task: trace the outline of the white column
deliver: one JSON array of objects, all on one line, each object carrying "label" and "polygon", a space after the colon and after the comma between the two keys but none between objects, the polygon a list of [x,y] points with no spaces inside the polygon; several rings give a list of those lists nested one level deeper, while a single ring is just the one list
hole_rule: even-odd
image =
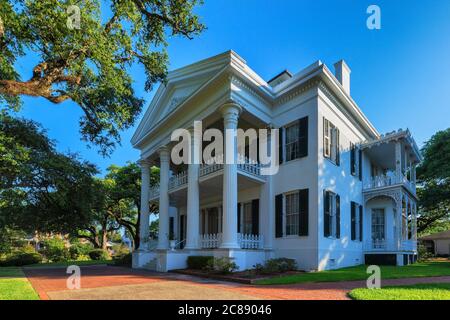
[{"label": "white column", "polygon": [[139,163],[141,170],[141,195],[140,218],[140,242],[139,249],[144,251],[149,249],[148,245],[149,237],[149,199],[150,177],[150,163],[145,160],[140,160]]},{"label": "white column", "polygon": [[260,197],[259,195],[260,203],[260,228],[264,241],[264,249],[273,249],[273,243],[275,224],[274,217],[275,213],[274,200],[274,195],[272,181],[272,175],[266,176],[266,181],[260,188]]},{"label": "white column", "polygon": [[169,181],[170,159],[170,155],[169,151],[167,147],[164,147],[159,150],[160,160],[160,186],[159,209],[159,224],[158,249],[169,249],[169,202],[168,185]]},{"label": "white column", "polygon": [[191,131],[191,141],[190,160],[191,162],[188,166],[188,177],[187,200],[187,232],[186,249],[197,249],[199,246],[199,223],[200,219],[199,194],[199,169],[201,145],[199,140],[196,135],[202,133],[195,131],[199,129],[195,129]]},{"label": "white column", "polygon": [[227,248],[231,249],[235,248],[239,248],[237,233],[237,143],[236,132],[239,115],[242,107],[232,102],[225,104],[222,108],[222,112],[224,120],[225,142],[225,151],[223,175],[223,230],[221,248]]},{"label": "white column", "polygon": [[395,165],[396,175],[396,179],[400,179],[401,178],[402,170],[402,160],[401,153],[402,155],[401,148],[401,143],[400,141],[396,141],[395,144],[395,161],[396,161]]}]

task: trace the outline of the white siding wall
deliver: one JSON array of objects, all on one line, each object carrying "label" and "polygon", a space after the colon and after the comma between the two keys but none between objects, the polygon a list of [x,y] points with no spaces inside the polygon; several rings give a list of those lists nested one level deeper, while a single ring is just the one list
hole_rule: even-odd
[{"label": "white siding wall", "polygon": [[[362,193],[362,183],[359,178],[351,175],[350,170],[350,142],[357,143],[364,139],[363,135],[348,118],[348,117],[341,112],[335,104],[328,99],[319,89],[318,112],[318,176],[318,222],[318,270],[332,269],[361,264],[363,262],[362,241],[351,241],[351,201],[364,205]],[[324,218],[323,199],[323,192],[324,188],[340,195],[340,239],[324,238],[323,220]],[[338,166],[323,157],[323,117],[332,122],[340,130],[340,165]],[[367,168],[363,167],[363,176],[367,174]]]},{"label": "white siding wall", "polygon": [[[308,116],[308,156],[281,164],[278,174],[273,177],[274,195],[301,189],[309,189],[309,219],[308,236],[293,236],[278,238],[274,238],[274,251],[275,257],[284,257],[296,259],[300,269],[311,270],[317,269],[317,205],[315,199],[317,199],[317,174],[318,170],[317,159],[317,90],[313,89],[305,93],[281,106],[276,106],[276,114],[274,118],[274,123],[277,128],[289,124],[298,119]],[[275,215],[275,211],[271,214]]]}]

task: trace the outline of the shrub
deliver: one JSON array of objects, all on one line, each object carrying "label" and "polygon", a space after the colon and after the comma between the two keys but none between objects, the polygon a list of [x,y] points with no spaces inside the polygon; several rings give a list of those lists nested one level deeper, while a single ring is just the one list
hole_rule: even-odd
[{"label": "shrub", "polygon": [[427,249],[424,245],[420,245],[417,247],[418,255],[418,261],[421,262],[425,261],[433,257],[433,254],[427,250]]},{"label": "shrub", "polygon": [[94,249],[89,252],[89,257],[93,260],[105,260],[109,259],[109,255],[107,251],[102,249]]},{"label": "shrub", "polygon": [[132,265],[132,255],[133,254],[130,253],[126,254],[116,258],[115,256],[114,259],[114,264],[120,266],[124,266],[131,267]]},{"label": "shrub", "polygon": [[70,255],[69,251],[65,246],[65,244],[63,240],[58,238],[51,238],[53,239],[48,239],[44,241],[43,242],[43,247],[40,251],[40,253],[44,255],[46,259],[52,262],[56,262],[67,261],[70,257]]},{"label": "shrub", "polygon": [[187,265],[189,269],[196,269],[200,270],[205,268],[207,266],[208,262],[209,261],[215,259],[211,256],[189,256],[187,259]]},{"label": "shrub", "polygon": [[294,259],[284,258],[278,258],[274,259],[270,259],[266,261],[264,265],[260,264],[255,265],[254,267],[256,272],[258,273],[267,274],[285,272],[289,271],[293,271],[297,269],[297,264],[295,260]]},{"label": "shrub", "polygon": [[13,255],[2,261],[0,261],[0,266],[21,266],[39,263],[42,261],[42,255],[36,252],[32,252],[34,253],[20,253]]},{"label": "shrub", "polygon": [[226,274],[230,273],[237,270],[239,268],[233,260],[232,262],[232,258],[226,257],[222,257],[220,258],[215,258],[208,260],[208,262],[205,268],[205,270],[215,273]]},{"label": "shrub", "polygon": [[126,245],[122,244],[116,244],[115,246],[114,244],[112,248],[113,252],[113,259],[120,259],[125,256],[129,254],[130,254],[130,250]]},{"label": "shrub", "polygon": [[80,260],[78,259],[82,256],[88,256],[90,251],[92,251],[93,247],[92,245],[88,243],[84,244],[80,243],[75,243],[74,245],[73,243],[69,249],[69,251],[70,259],[75,260]]}]

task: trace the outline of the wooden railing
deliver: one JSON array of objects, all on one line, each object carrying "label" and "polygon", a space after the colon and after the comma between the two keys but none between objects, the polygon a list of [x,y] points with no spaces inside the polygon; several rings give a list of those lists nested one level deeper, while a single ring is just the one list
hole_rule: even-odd
[{"label": "wooden railing", "polygon": [[[261,235],[246,234],[238,233],[238,243],[241,249],[263,249],[263,236]],[[215,234],[206,234],[200,235],[200,248],[209,249],[216,248],[220,247],[222,240],[222,233],[217,233]]]}]

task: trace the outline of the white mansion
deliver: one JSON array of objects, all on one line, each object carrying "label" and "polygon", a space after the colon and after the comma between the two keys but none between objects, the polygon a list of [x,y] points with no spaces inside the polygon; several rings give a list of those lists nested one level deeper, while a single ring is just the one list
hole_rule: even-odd
[{"label": "white mansion", "polygon": [[[409,130],[402,130],[380,135],[350,96],[350,69],[342,59],[334,65],[334,74],[320,60],[293,75],[286,70],[267,82],[251,69],[233,50],[170,72],[166,83],[160,86],[132,139],[133,146],[140,150],[142,172],[141,247],[133,253],[133,267],[163,271],[185,268],[187,257],[192,255],[225,256],[234,258],[240,269],[248,269],[271,258],[284,257],[296,259],[300,270],[326,270],[361,264],[382,264],[403,265],[416,261],[416,203],[415,168],[422,158]],[[196,120],[202,120],[203,127],[232,130],[254,128],[279,128],[279,169],[276,175],[261,175],[261,164],[253,160],[244,163],[175,165],[171,159],[171,134],[178,128],[190,129]],[[159,236],[156,244],[148,238],[149,205],[152,201],[159,203]],[[153,165],[161,168],[159,185],[150,185],[150,169]]]}]

